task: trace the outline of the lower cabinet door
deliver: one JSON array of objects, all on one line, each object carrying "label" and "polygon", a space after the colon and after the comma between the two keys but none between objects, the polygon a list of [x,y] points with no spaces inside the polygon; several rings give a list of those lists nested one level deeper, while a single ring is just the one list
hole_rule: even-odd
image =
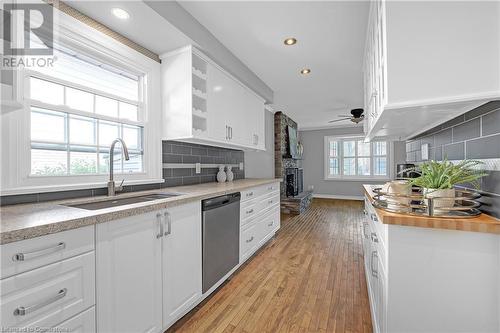
[{"label": "lower cabinet door", "polygon": [[201,203],[200,205],[200,201],[167,209],[165,235],[163,239],[163,318],[164,328],[169,326],[183,315],[196,302],[201,298],[202,292],[202,278],[201,219]]},{"label": "lower cabinet door", "polygon": [[244,262],[257,248],[259,241],[259,223],[252,223],[251,225],[245,228],[245,230],[241,231],[240,236],[240,263]]},{"label": "lower cabinet door", "polygon": [[162,328],[162,319],[161,242],[162,238],[158,238],[162,214],[158,216],[159,212],[153,212],[99,224],[96,227],[96,277],[97,299],[97,331],[102,333],[147,332],[160,332]]},{"label": "lower cabinet door", "polygon": [[92,333],[96,332],[95,311],[95,307],[93,307],[67,320],[48,331],[59,332],[69,332],[88,333]]}]

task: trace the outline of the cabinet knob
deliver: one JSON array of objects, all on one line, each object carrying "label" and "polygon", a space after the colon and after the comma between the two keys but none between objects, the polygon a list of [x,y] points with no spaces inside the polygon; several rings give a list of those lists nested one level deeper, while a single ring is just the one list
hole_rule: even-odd
[{"label": "cabinet knob", "polygon": [[249,243],[253,241],[254,239],[253,235],[251,238],[246,240],[247,243]]}]

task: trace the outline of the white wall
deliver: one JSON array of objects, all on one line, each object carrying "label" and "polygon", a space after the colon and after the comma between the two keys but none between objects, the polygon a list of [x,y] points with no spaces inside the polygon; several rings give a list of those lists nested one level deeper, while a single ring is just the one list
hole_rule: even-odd
[{"label": "white wall", "polygon": [[[376,184],[381,182],[379,181],[372,182],[366,181],[337,181],[324,179],[324,136],[353,135],[363,135],[362,125],[357,127],[352,127],[329,129],[305,131],[300,131],[300,139],[304,147],[304,154],[302,162],[302,166],[304,170],[304,185],[307,190],[310,185],[314,186],[314,193],[318,195],[335,196],[341,198],[350,198],[357,197],[361,198],[363,194],[362,184]],[[395,142],[394,147],[394,163],[404,163],[405,159],[405,142]]]},{"label": "white wall", "polygon": [[274,113],[266,111],[265,114],[265,132],[266,152],[259,152],[245,151],[244,155],[245,161],[245,178],[274,178],[275,173],[274,170]]}]

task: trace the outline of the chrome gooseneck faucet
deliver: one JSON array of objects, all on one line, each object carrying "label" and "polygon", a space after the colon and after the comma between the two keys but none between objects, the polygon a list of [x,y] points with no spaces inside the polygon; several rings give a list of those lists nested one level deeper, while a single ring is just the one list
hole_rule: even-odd
[{"label": "chrome gooseneck faucet", "polygon": [[123,190],[123,184],[124,180],[123,179],[121,183],[119,186],[115,186],[114,177],[113,172],[114,174],[114,150],[116,143],[120,142],[121,143],[125,159],[125,160],[129,160],[129,155],[127,147],[124,141],[120,138],[117,138],[112,142],[109,153],[110,165],[109,169],[110,173],[110,175],[109,180],[107,184],[108,190],[108,196],[113,196],[117,194],[115,193]]}]

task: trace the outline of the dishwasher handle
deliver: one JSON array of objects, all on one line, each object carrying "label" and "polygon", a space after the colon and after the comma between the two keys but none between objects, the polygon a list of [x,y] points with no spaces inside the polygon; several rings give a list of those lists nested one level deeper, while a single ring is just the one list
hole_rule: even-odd
[{"label": "dishwasher handle", "polygon": [[205,211],[221,207],[232,203],[239,202],[241,197],[240,191],[236,193],[234,193],[226,195],[216,197],[208,199],[202,201],[202,210]]}]

